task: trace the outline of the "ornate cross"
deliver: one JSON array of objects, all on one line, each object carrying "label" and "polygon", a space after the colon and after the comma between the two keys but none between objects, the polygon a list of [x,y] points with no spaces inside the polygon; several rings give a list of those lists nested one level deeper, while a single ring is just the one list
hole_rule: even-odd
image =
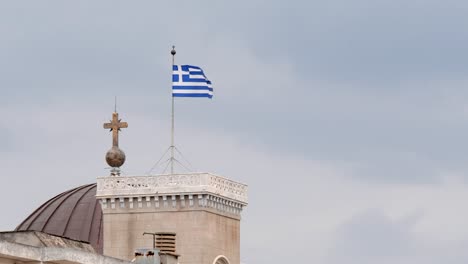
[{"label": "ornate cross", "polygon": [[104,123],[104,126],[102,126],[106,129],[111,129],[109,130],[113,132],[113,145],[114,147],[118,147],[119,140],[118,139],[118,135],[121,128],[126,128],[128,127],[128,123],[126,122],[121,122],[121,121],[118,117],[118,113],[114,112],[113,115],[112,119],[110,123]]}]

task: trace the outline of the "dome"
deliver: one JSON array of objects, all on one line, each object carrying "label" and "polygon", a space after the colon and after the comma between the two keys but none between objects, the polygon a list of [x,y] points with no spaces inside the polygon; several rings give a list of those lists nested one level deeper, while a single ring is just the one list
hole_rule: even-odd
[{"label": "dome", "polygon": [[49,200],[38,208],[21,223],[14,231],[39,231],[50,234],[90,243],[97,252],[102,254],[103,244],[103,233],[102,210],[100,204],[96,199],[96,184],[88,184],[69,190],[58,195]]}]

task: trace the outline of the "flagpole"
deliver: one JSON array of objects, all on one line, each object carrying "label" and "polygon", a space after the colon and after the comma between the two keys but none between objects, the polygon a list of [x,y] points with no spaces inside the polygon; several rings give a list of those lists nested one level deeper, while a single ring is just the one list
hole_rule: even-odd
[{"label": "flagpole", "polygon": [[[174,151],[175,147],[174,142],[174,98],[172,89],[172,85],[171,84],[171,89],[172,105],[171,124],[171,156],[170,160],[171,166],[171,174],[174,174]],[[172,64],[174,67],[175,61],[175,57],[176,53],[175,46],[172,46],[171,54],[172,56]]]}]

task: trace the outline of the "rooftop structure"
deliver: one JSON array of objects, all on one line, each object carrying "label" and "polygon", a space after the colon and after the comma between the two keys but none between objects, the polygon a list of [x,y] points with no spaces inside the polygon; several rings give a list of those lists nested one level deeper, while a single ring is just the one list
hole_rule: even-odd
[{"label": "rooftop structure", "polygon": [[96,199],[96,184],[87,184],[64,192],[52,198],[43,204],[24,220],[14,231],[38,231],[47,233],[53,235],[90,243],[98,253],[102,253],[103,241],[102,212],[100,203]]},{"label": "rooftop structure", "polygon": [[20,232],[6,232],[0,233],[0,264],[21,263],[44,263],[67,264],[129,264],[132,262],[106,256],[96,253],[94,249],[87,243],[73,240],[36,231],[24,231]]},{"label": "rooftop structure", "polygon": [[180,254],[179,263],[185,264],[214,263],[215,258],[220,263],[240,263],[240,222],[242,209],[248,204],[248,190],[247,185],[216,175],[208,173],[190,173],[186,174],[173,174],[150,176],[110,176],[97,178],[97,189],[96,198],[101,201],[104,225],[104,254],[123,259],[130,259],[133,253],[132,249],[151,245],[153,242],[149,236],[142,237],[144,232],[158,232],[173,233],[177,235],[177,254]]}]

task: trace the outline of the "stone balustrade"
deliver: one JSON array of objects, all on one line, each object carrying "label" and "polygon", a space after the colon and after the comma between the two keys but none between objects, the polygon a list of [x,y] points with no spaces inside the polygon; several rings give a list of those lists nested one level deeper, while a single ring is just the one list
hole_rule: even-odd
[{"label": "stone balustrade", "polygon": [[247,206],[248,198],[248,189],[247,185],[233,181],[223,177],[208,173],[191,173],[187,174],[178,174],[147,176],[133,176],[127,177],[117,176],[99,177],[97,180],[97,198],[124,197],[146,197],[158,195],[204,194],[202,193],[212,194],[230,199],[241,203]]}]

